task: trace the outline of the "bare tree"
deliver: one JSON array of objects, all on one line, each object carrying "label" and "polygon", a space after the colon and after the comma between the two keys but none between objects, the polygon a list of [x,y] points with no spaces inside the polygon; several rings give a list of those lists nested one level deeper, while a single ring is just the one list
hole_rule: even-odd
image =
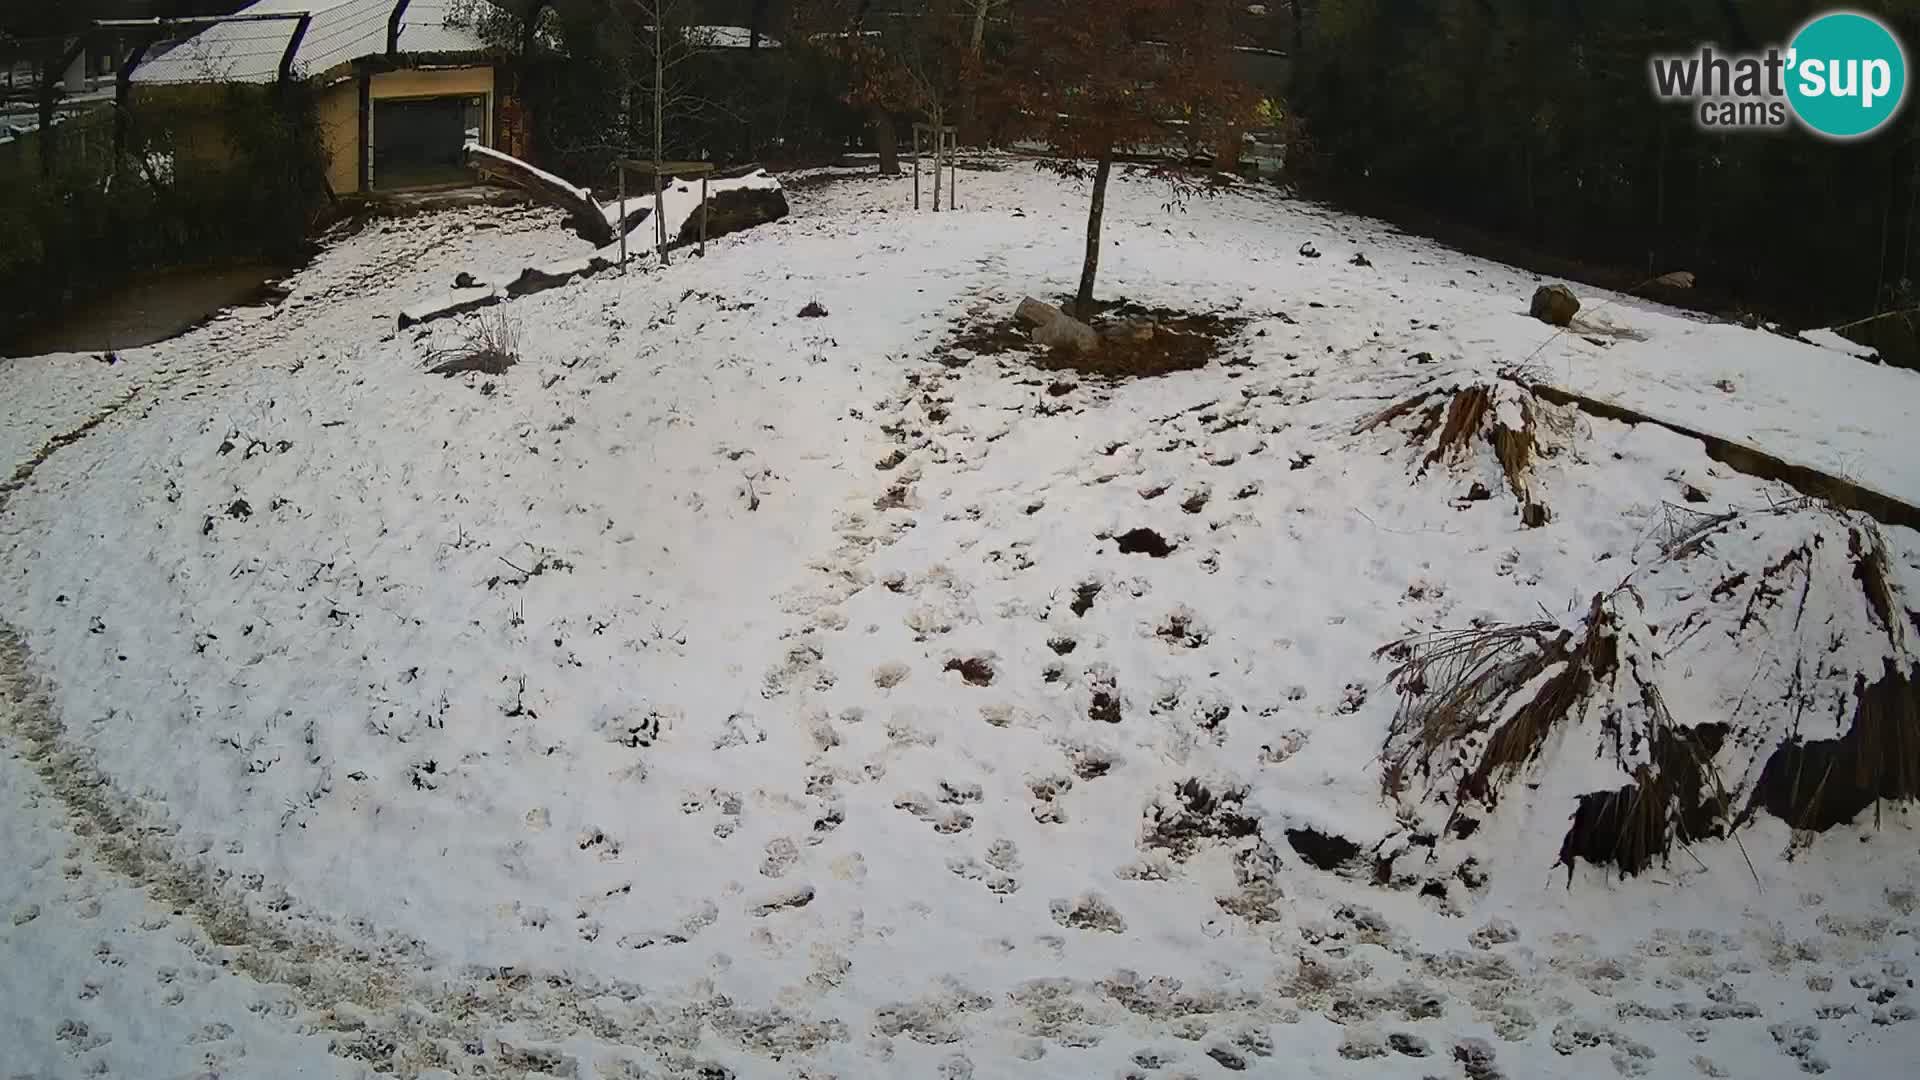
[{"label": "bare tree", "polygon": [[794,16],[808,40],[839,58],[849,67],[849,102],[868,111],[874,124],[883,175],[897,175],[899,170],[890,113],[908,112],[938,128],[947,124],[957,99],[978,71],[977,54],[970,46],[970,26],[984,27],[984,15],[1008,0],[890,0],[882,6],[874,0],[806,0]]},{"label": "bare tree", "polygon": [[1081,161],[1094,160],[1095,171],[1082,275],[1076,303],[1078,317],[1089,318],[1099,262],[1106,195],[1117,153],[1130,149],[1154,149],[1176,140],[1190,145],[1220,142],[1236,129],[1253,105],[1251,92],[1232,74],[1232,0],[1106,0],[1097,19],[1077,0],[1028,0],[1022,47],[1003,77],[1008,97],[1018,102],[1030,126],[1053,147],[1062,169],[1077,170]]}]

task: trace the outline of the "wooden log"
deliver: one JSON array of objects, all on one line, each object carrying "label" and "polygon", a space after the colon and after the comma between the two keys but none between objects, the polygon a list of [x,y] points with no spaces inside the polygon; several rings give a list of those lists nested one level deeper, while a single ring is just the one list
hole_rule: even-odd
[{"label": "wooden log", "polygon": [[610,245],[617,237],[599,205],[588,192],[514,157],[476,144],[469,144],[465,149],[465,163],[481,174],[513,184],[567,213],[569,228],[597,248]]}]

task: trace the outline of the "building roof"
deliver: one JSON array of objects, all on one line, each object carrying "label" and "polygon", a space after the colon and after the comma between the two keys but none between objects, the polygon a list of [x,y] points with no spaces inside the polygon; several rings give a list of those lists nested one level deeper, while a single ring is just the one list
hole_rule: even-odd
[{"label": "building roof", "polygon": [[[133,81],[140,84],[215,82],[271,82],[276,78],[280,61],[296,25],[293,20],[217,24],[149,59],[134,72]],[[295,58],[295,73],[302,76],[314,75],[356,58],[385,53],[389,18],[396,0],[260,0],[240,10],[246,14],[310,12],[312,21]],[[450,0],[411,0],[402,21],[399,49],[410,54],[479,51],[485,46],[473,29],[446,25]]]}]

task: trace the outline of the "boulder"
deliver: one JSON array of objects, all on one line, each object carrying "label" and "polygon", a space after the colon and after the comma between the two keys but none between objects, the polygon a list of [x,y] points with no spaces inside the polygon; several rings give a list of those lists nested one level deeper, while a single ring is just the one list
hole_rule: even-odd
[{"label": "boulder", "polygon": [[1539,287],[1533,296],[1530,311],[1531,316],[1552,325],[1563,327],[1570,325],[1575,314],[1580,310],[1581,302],[1567,286],[1558,284]]},{"label": "boulder", "polygon": [[1098,348],[1099,338],[1093,329],[1085,323],[1061,313],[1057,318],[1035,330],[1033,336],[1036,343],[1054,349],[1083,352],[1092,352]]},{"label": "boulder", "polygon": [[1158,331],[1157,325],[1150,320],[1142,319],[1125,320],[1103,330],[1102,335],[1105,340],[1123,344],[1144,344],[1153,340]]},{"label": "boulder", "polygon": [[[718,190],[710,193],[708,203],[707,237],[711,239],[781,220],[789,215],[790,209],[782,188],[757,186]],[[675,245],[683,247],[699,243],[701,227],[700,213],[697,207],[687,218],[674,241]]]},{"label": "boulder", "polygon": [[1027,326],[1037,329],[1045,326],[1062,317],[1064,313],[1059,307],[1028,296],[1021,303],[1015,313],[1016,320]]}]

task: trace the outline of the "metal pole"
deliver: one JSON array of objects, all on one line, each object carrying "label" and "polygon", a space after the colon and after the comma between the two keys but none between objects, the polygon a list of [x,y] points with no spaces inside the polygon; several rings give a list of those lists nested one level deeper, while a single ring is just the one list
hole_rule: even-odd
[{"label": "metal pole", "polygon": [[704,258],[708,233],[708,215],[709,181],[707,173],[702,173],[701,223],[700,242],[700,256]]},{"label": "metal pole", "polygon": [[948,210],[957,210],[957,158],[958,154],[957,129],[954,134],[949,159],[949,189]]},{"label": "metal pole", "polygon": [[932,132],[934,145],[933,158],[933,210],[936,214],[942,211],[942,169],[944,142],[944,131],[937,114]]},{"label": "metal pole", "polygon": [[913,144],[912,155],[914,190],[914,207],[917,213],[921,208],[920,181],[920,154],[921,134],[920,127],[916,124],[913,129]]},{"label": "metal pole", "polygon": [[623,161],[616,161],[616,168],[618,179],[620,246],[620,264],[624,272],[628,260],[627,231],[626,169]]}]

